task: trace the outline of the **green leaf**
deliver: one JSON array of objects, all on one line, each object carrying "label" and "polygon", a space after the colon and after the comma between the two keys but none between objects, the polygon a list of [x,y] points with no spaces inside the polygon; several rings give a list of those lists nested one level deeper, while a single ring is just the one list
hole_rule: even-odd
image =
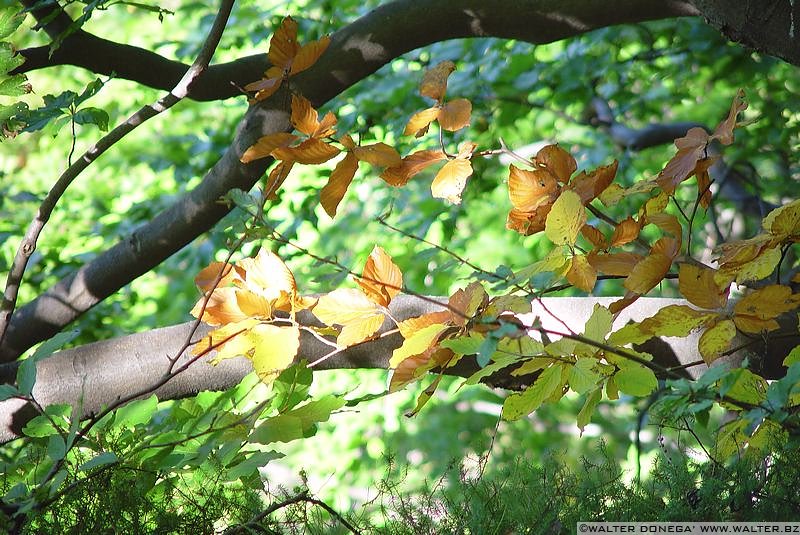
[{"label": "green leaf", "polygon": [[594,370],[597,360],[593,358],[579,358],[571,368],[569,378],[569,386],[577,393],[582,394],[594,387],[602,376]]},{"label": "green leaf", "polygon": [[15,8],[4,7],[4,11],[0,12],[0,39],[5,39],[15,32],[23,22],[27,14]]},{"label": "green leaf", "polygon": [[47,455],[51,460],[56,461],[63,459],[66,453],[66,445],[63,438],[58,434],[52,434],[49,438],[47,448]]},{"label": "green leaf", "polygon": [[466,385],[474,385],[481,381],[483,378],[488,377],[506,367],[519,361],[520,357],[516,355],[511,354],[495,353],[492,359],[494,361],[488,364],[467,378],[459,387]]},{"label": "green leaf", "polygon": [[800,344],[791,350],[791,351],[785,358],[782,364],[787,367],[791,366],[793,364],[800,362]]},{"label": "green leaf", "polygon": [[9,76],[10,77],[0,77],[0,95],[5,96],[12,96],[10,97],[20,96],[31,92],[32,88],[30,84],[27,81],[27,76],[20,74]]},{"label": "green leaf", "polygon": [[78,125],[90,124],[94,124],[102,131],[107,131],[108,129],[109,116],[104,110],[93,107],[83,107],[74,114],[74,120]]},{"label": "green leaf", "polygon": [[502,414],[503,419],[510,420],[515,420],[527,415],[537,409],[542,403],[546,399],[551,396],[556,389],[561,383],[561,366],[556,365],[552,365],[544,370],[534,383],[534,384],[521,393],[515,393],[510,395],[505,401],[503,405]]},{"label": "green leaf", "polygon": [[246,459],[230,468],[225,472],[225,476],[228,481],[233,481],[244,477],[244,478],[258,474],[258,469],[267,465],[270,461],[282,458],[284,454],[273,451],[255,451],[248,455]]},{"label": "green leaf", "polygon": [[250,435],[249,440],[262,444],[267,444],[275,442],[288,442],[298,439],[313,436],[316,431],[316,424],[328,420],[332,411],[339,409],[346,403],[344,399],[329,395],[318,400],[312,401],[298,408],[268,419],[256,427]]},{"label": "green leaf", "polygon": [[12,385],[8,384],[2,384],[0,387],[0,401],[2,401],[18,396],[22,395],[16,387]]},{"label": "green leaf", "polygon": [[653,392],[658,386],[658,381],[653,371],[639,364],[633,364],[618,371],[614,376],[617,388],[622,392],[629,395],[640,397],[646,396]]},{"label": "green leaf", "polygon": [[313,378],[312,370],[307,365],[305,360],[297,364],[292,365],[281,373],[274,383],[273,388],[276,395],[275,401],[273,406],[280,412],[284,412],[296,406],[309,397],[309,391]]},{"label": "green leaf", "polygon": [[582,407],[577,416],[577,425],[581,431],[581,435],[584,430],[586,425],[591,421],[591,418],[602,396],[602,386],[589,393]]},{"label": "green leaf", "polygon": [[485,339],[482,335],[475,333],[470,333],[467,335],[445,340],[439,344],[441,347],[451,349],[456,355],[469,355],[478,354],[479,351]]},{"label": "green leaf", "polygon": [[93,469],[115,463],[119,460],[116,454],[112,452],[103,452],[77,467],[79,471],[89,472]]},{"label": "green leaf", "polygon": [[151,395],[150,397],[132,402],[125,405],[116,410],[115,423],[120,426],[124,426],[132,428],[138,425],[147,423],[151,420],[157,408],[158,400],[155,395]]},{"label": "green leaf", "polygon": [[10,43],[4,42],[0,42],[0,75],[4,75],[18,67],[24,63],[24,58],[17,54],[15,50]]}]

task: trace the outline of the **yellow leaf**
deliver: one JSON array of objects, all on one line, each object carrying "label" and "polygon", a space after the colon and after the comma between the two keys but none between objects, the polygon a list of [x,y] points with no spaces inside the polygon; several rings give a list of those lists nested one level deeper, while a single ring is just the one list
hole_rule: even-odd
[{"label": "yellow leaf", "polygon": [[471,319],[483,308],[488,304],[488,296],[482,285],[476,281],[472,281],[466,288],[457,290],[449,297],[448,306],[452,314],[452,320],[458,325],[465,325],[466,321]]},{"label": "yellow leaf", "polygon": [[361,291],[356,289],[340,288],[320,297],[312,312],[321,321],[327,325],[344,325],[365,319],[381,313],[380,306],[371,300]]},{"label": "yellow leaf", "polygon": [[363,342],[374,335],[381,327],[385,319],[384,315],[381,313],[355,321],[343,325],[342,329],[337,339],[337,345],[341,347],[346,347]]},{"label": "yellow leaf", "polygon": [[[191,348],[192,355],[200,355],[212,351],[217,351],[210,363],[216,364],[222,360],[246,354],[249,348],[247,342],[240,346],[239,336],[258,323],[257,319],[249,318],[239,322],[233,323],[229,323],[217,329],[211,331]],[[230,347],[226,347],[229,343]]]},{"label": "yellow leaf", "polygon": [[770,212],[762,221],[763,228],[772,234],[782,239],[800,234],[800,200],[795,200]]},{"label": "yellow leaf", "polygon": [[800,306],[800,294],[792,294],[791,288],[783,285],[770,285],[755,291],[747,295],[735,304],[734,309],[734,314],[739,315],[752,316],[759,319],[766,320],[775,318]]},{"label": "yellow leaf", "polygon": [[618,184],[613,183],[600,193],[598,197],[603,204],[608,207],[615,205],[625,196],[625,191],[623,187]]},{"label": "yellow leaf", "polygon": [[[200,317],[201,309],[203,312],[201,319],[210,325],[220,325],[237,322],[248,319],[249,315],[242,311],[238,303],[236,295],[238,288],[216,288],[209,298],[202,297],[192,309],[191,314],[196,317]],[[205,310],[202,309],[205,302]]]},{"label": "yellow leaf", "polygon": [[413,153],[403,158],[402,163],[398,166],[385,169],[380,177],[389,184],[396,187],[403,186],[414,176],[432,164],[446,158],[445,154],[440,150],[421,150]]},{"label": "yellow leaf", "polygon": [[693,304],[701,308],[710,309],[717,309],[725,307],[728,298],[727,291],[721,291],[715,280],[715,270],[691,264],[685,263],[680,265],[679,274],[679,288],[682,295]]},{"label": "yellow leaf", "polygon": [[736,334],[736,327],[733,321],[726,319],[717,323],[709,328],[702,334],[698,343],[698,349],[702,357],[706,364],[710,364],[715,360],[730,347],[732,341]]},{"label": "yellow leaf", "polygon": [[636,264],[624,282],[624,287],[628,290],[637,294],[642,295],[646,293],[662,281],[669,270],[671,266],[672,260],[669,256],[659,253],[652,253]]},{"label": "yellow leaf", "polygon": [[638,237],[640,230],[640,224],[631,217],[628,217],[617,225],[614,230],[611,240],[611,246],[614,247],[623,245],[629,243]]},{"label": "yellow leaf", "polygon": [[447,86],[447,80],[450,75],[455,69],[455,64],[451,61],[444,61],[430,69],[424,74],[420,87],[420,95],[434,99],[440,102],[443,100]]},{"label": "yellow leaf", "polygon": [[277,149],[283,147],[288,147],[293,141],[297,140],[297,136],[289,133],[281,132],[261,137],[252,147],[251,145],[242,155],[240,159],[241,163],[248,163],[254,160],[269,156]]},{"label": "yellow leaf", "polygon": [[761,251],[765,247],[773,240],[771,235],[761,234],[749,239],[730,242],[722,244],[714,251],[719,255],[717,261],[720,266],[727,265],[733,266],[745,263],[754,259]]},{"label": "yellow leaf", "polygon": [[548,171],[543,169],[531,170],[524,170],[510,164],[508,186],[510,199],[514,207],[521,212],[532,212],[541,206],[552,203],[558,195],[558,186],[556,178]]},{"label": "yellow leaf", "polygon": [[401,321],[397,324],[399,331],[404,338],[410,338],[416,332],[427,326],[434,324],[447,324],[452,323],[453,315],[451,311],[447,310],[443,310],[426,314]]},{"label": "yellow leaf", "polygon": [[577,164],[575,160],[567,151],[556,144],[552,145],[548,145],[539,150],[535,158],[536,165],[544,168],[548,171],[560,182],[566,184],[569,180],[570,176],[577,170]]},{"label": "yellow leaf", "polygon": [[648,214],[646,218],[646,224],[655,224],[662,230],[672,235],[680,242],[682,235],[682,228],[679,222],[675,216],[661,212],[663,213]]},{"label": "yellow leaf", "polygon": [[307,43],[298,50],[292,62],[290,74],[294,75],[307,69],[313,65],[318,60],[328,47],[330,43],[330,36],[323,36],[321,39]]},{"label": "yellow leaf", "polygon": [[327,183],[320,192],[320,201],[327,214],[331,217],[335,217],[337,208],[352,181],[355,173],[358,168],[358,159],[351,151],[340,161],[332,172]]},{"label": "yellow leaf", "polygon": [[420,354],[409,357],[400,362],[392,374],[389,386],[389,392],[395,392],[401,389],[410,383],[419,379],[423,376],[431,369],[438,366],[445,366],[453,357],[453,352],[449,350],[436,347],[432,347]]},{"label": "yellow leaf", "polygon": [[359,161],[364,161],[374,166],[387,167],[395,167],[402,164],[402,160],[396,149],[384,143],[381,142],[361,147],[355,147],[351,149]]},{"label": "yellow leaf", "polygon": [[381,306],[388,306],[392,299],[399,294],[403,284],[402,273],[386,252],[380,247],[375,245],[367,260],[361,278],[355,280],[369,298]]},{"label": "yellow leaf", "polygon": [[558,199],[554,203],[550,212],[547,217],[545,227],[545,233],[550,241],[557,245],[563,245],[565,244],[574,245],[578,235],[586,222],[586,212],[579,196],[575,192],[566,190],[562,192]]},{"label": "yellow leaf", "polygon": [[273,151],[273,156],[278,159],[285,160],[292,160],[302,164],[313,165],[317,165],[326,162],[340,153],[339,149],[317,138],[310,138],[295,147],[289,147],[279,148]]},{"label": "yellow leaf", "polygon": [[655,315],[640,322],[639,331],[643,333],[648,333],[655,336],[664,336],[685,337],[694,330],[704,326],[717,319],[719,315],[713,312],[701,311],[682,305],[669,305],[659,310]]},{"label": "yellow leaf", "polygon": [[262,323],[252,327],[243,337],[251,344],[252,350],[251,359],[253,363],[254,370],[262,382],[269,384],[277,377],[279,373],[291,365],[299,348],[299,328],[295,326],[278,326]]},{"label": "yellow leaf", "polygon": [[195,283],[201,291],[206,292],[218,287],[224,287],[233,282],[241,278],[240,275],[233,265],[223,262],[211,262],[207,267],[202,269],[195,278]]},{"label": "yellow leaf", "polygon": [[454,159],[447,162],[437,174],[432,183],[431,187],[432,195],[438,198],[444,198],[455,204],[461,203],[461,194],[466,184],[467,178],[472,175],[473,170],[470,161],[466,159]]},{"label": "yellow leaf", "polygon": [[574,286],[586,292],[591,292],[595,285],[597,278],[597,272],[590,264],[585,255],[578,255],[573,257],[571,266],[566,276],[568,281]]},{"label": "yellow leaf", "polygon": [[409,120],[402,135],[413,135],[418,138],[426,134],[431,122],[438,118],[440,111],[440,107],[433,107],[415,113]]},{"label": "yellow leaf", "polygon": [[282,260],[274,252],[261,248],[255,258],[245,258],[238,264],[244,272],[245,286],[252,291],[259,293],[272,300],[277,300],[276,307],[285,306],[289,301],[279,301],[282,297],[286,298],[296,292],[296,282],[291,272]]},{"label": "yellow leaf", "polygon": [[451,131],[456,131],[469,125],[471,116],[472,106],[471,102],[463,98],[453,100],[442,106],[438,115],[439,123],[444,130]]},{"label": "yellow leaf", "polygon": [[438,340],[440,336],[448,327],[443,324],[432,324],[421,329],[412,334],[409,338],[405,338],[403,343],[400,348],[395,349],[389,362],[389,368],[397,368],[401,362],[410,357],[422,354],[434,345]]}]

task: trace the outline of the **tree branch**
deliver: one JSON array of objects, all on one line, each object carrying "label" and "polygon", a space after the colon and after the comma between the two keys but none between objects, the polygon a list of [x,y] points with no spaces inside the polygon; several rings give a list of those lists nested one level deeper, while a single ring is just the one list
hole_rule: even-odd
[{"label": "tree branch", "polygon": [[[33,392],[34,399],[42,406],[58,403],[69,403],[81,407],[84,416],[93,415],[103,407],[136,393],[145,396],[154,393],[162,400],[192,396],[203,390],[224,390],[238,383],[253,368],[246,358],[229,359],[210,367],[208,361],[215,353],[206,355],[161,387],[153,389],[170,369],[171,360],[180,350],[192,326],[191,322],[91,344],[59,352],[37,363],[37,380]],[[330,346],[304,331],[297,360],[320,361],[314,370],[387,368],[392,352],[403,341],[399,335],[382,336],[370,342],[352,347],[329,358]],[[533,301],[533,313],[539,317],[543,329],[563,332],[565,328],[581,333],[596,304],[607,305],[617,298],[555,297]],[[639,348],[650,353],[659,366],[687,370],[690,377],[697,377],[706,367],[698,364],[697,334],[689,337],[656,339]],[[741,351],[719,361],[735,365],[747,355],[759,372],[774,378],[782,374],[782,358],[800,341],[795,323],[792,327],[793,338],[771,338],[768,345]],[[38,413],[26,400],[10,399],[0,403],[0,444],[17,437],[25,423]],[[688,303],[682,299],[640,298],[616,319],[614,328],[651,316],[664,306]],[[432,302],[401,294],[390,305],[392,316],[400,320],[443,309]],[[529,384],[532,377],[517,377],[501,371],[484,381],[491,386],[518,390]],[[467,377],[479,369],[474,359],[462,358],[456,366],[444,372],[448,374]],[[0,381],[14,383],[17,364],[0,366]],[[303,325],[319,325],[311,314],[306,313],[297,317]],[[180,366],[194,357],[185,350],[176,364]],[[380,332],[385,332],[394,325],[387,322]],[[198,336],[208,332],[209,326],[203,326]]]},{"label": "tree branch", "polygon": [[[318,106],[374,72],[389,61],[409,51],[435,42],[462,37],[499,37],[523,39],[539,43],[550,42],[611,25],[693,14],[693,8],[683,1],[639,0],[620,1],[612,11],[601,3],[578,0],[561,2],[557,7],[543,0],[501,0],[488,4],[482,0],[427,0],[398,0],[380,7],[334,34],[328,50],[312,68],[292,79],[295,88]],[[239,126],[237,135],[232,144],[197,187],[135,232],[17,311],[8,328],[6,338],[0,346],[0,362],[12,361],[33,345],[52,336],[93,306],[142,274],[147,272],[213,226],[231,209],[220,204],[218,199],[233,188],[250,190],[271,162],[268,157],[245,165],[239,162],[240,155],[262,135],[288,130],[290,126],[288,114],[282,109],[287,95],[280,91],[268,101],[249,109]]]}]

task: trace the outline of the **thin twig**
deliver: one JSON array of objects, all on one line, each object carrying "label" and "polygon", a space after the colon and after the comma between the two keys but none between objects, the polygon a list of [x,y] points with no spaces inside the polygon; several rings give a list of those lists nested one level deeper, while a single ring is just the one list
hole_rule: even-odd
[{"label": "thin twig", "polygon": [[142,123],[173,106],[188,95],[190,86],[207,68],[218,45],[232,9],[235,0],[222,0],[220,9],[209,33],[195,61],[172,91],[167,94],[154,103],[143,107],[101,139],[63,172],[42,202],[34,219],[30,224],[19,246],[8,275],[0,310],[0,345],[5,337],[16,305],[20,285],[29,260],[36,248],[38,238],[60,199],[72,182],[102,154]]}]

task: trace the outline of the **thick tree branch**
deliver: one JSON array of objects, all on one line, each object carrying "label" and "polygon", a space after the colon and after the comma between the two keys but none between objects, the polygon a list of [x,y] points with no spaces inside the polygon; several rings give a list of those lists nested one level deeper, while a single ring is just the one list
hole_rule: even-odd
[{"label": "thick tree branch", "polygon": [[[190,332],[192,322],[65,350],[39,362],[37,366],[37,380],[33,394],[38,404],[68,403],[81,406],[84,416],[92,415],[105,406],[134,393],[148,394],[170,368],[170,359],[179,351]],[[252,370],[250,362],[243,358],[227,360],[212,368],[207,362],[214,354],[205,357],[155,391],[161,400],[191,396],[203,390],[222,390],[233,386]],[[581,333],[596,303],[607,305],[617,298],[555,298],[542,298],[542,303],[534,301],[534,313],[540,317],[543,328],[563,332],[566,327]],[[386,368],[392,352],[402,341],[398,334],[350,348],[318,363],[316,370]],[[663,367],[686,365],[700,360],[697,354],[698,335],[685,338],[667,338],[650,342],[643,349],[654,355],[654,361]],[[781,373],[780,361],[799,340],[795,332],[795,338],[770,340],[769,346],[753,347],[748,354],[760,371],[771,377]],[[0,403],[0,443],[18,436],[21,426],[37,413],[24,400],[12,399]],[[641,297],[616,320],[615,327],[655,314],[660,308],[672,304],[687,304],[682,300]],[[402,294],[392,302],[391,310],[396,319],[404,319],[439,309],[434,303]],[[313,362],[327,355],[331,348],[310,334],[304,333],[298,358]],[[493,386],[517,389],[529,383],[529,377],[516,377],[500,372],[486,382]],[[462,359],[458,366],[446,372],[453,375],[468,376],[478,369],[473,359]],[[0,380],[14,382],[16,364],[0,366]],[[697,376],[706,367],[694,366],[687,369],[690,376]],[[309,313],[298,318],[304,324],[317,324]],[[740,352],[728,361],[737,363],[745,355]],[[185,351],[178,364],[184,363],[192,357]],[[209,329],[205,325],[198,337]],[[383,332],[393,325],[386,323]]]},{"label": "thick tree branch", "polygon": [[[544,0],[497,0],[490,4],[477,0],[398,0],[382,6],[338,34],[359,38],[348,43],[354,47],[370,44],[371,49],[367,55],[391,54],[383,58],[384,62],[403,53],[434,42],[463,37],[498,37],[518,39],[534,43],[548,43],[607,26],[699,14],[686,0],[627,0],[616,2],[614,9],[609,9],[601,3],[578,0],[555,2]],[[97,74],[114,75],[155,88],[170,89],[188,66],[144,49],[115,42],[79,30],[62,41],[61,47],[50,56],[49,47],[39,47],[20,51],[27,61],[17,72],[25,72],[57,65],[72,65],[85,68]],[[233,84],[240,87],[259,78],[268,66],[266,54],[258,54],[227,63],[213,66],[193,85],[190,98],[203,101],[223,99],[237,96],[241,93]],[[46,27],[51,38],[55,35]]]},{"label": "thick tree branch", "polygon": [[[611,11],[600,3],[577,0],[553,4],[544,0],[501,0],[488,4],[482,0],[432,0],[421,2],[414,0],[398,0],[382,6],[334,34],[328,50],[312,68],[292,79],[295,88],[318,106],[374,72],[389,61],[411,50],[439,41],[461,37],[499,37],[523,39],[539,43],[550,42],[610,25],[692,14],[693,10],[682,1],[624,0]],[[90,308],[142,274],[150,270],[211,227],[228,212],[229,208],[219,203],[219,198],[233,188],[249,190],[266,169],[270,159],[262,159],[247,165],[240,164],[239,156],[262,135],[289,129],[288,116],[281,108],[287,97],[280,91],[270,101],[249,110],[240,124],[236,138],[222,157],[206,175],[199,186],[131,235],[16,312],[0,350],[0,362],[9,362],[36,343],[50,337]]]}]

